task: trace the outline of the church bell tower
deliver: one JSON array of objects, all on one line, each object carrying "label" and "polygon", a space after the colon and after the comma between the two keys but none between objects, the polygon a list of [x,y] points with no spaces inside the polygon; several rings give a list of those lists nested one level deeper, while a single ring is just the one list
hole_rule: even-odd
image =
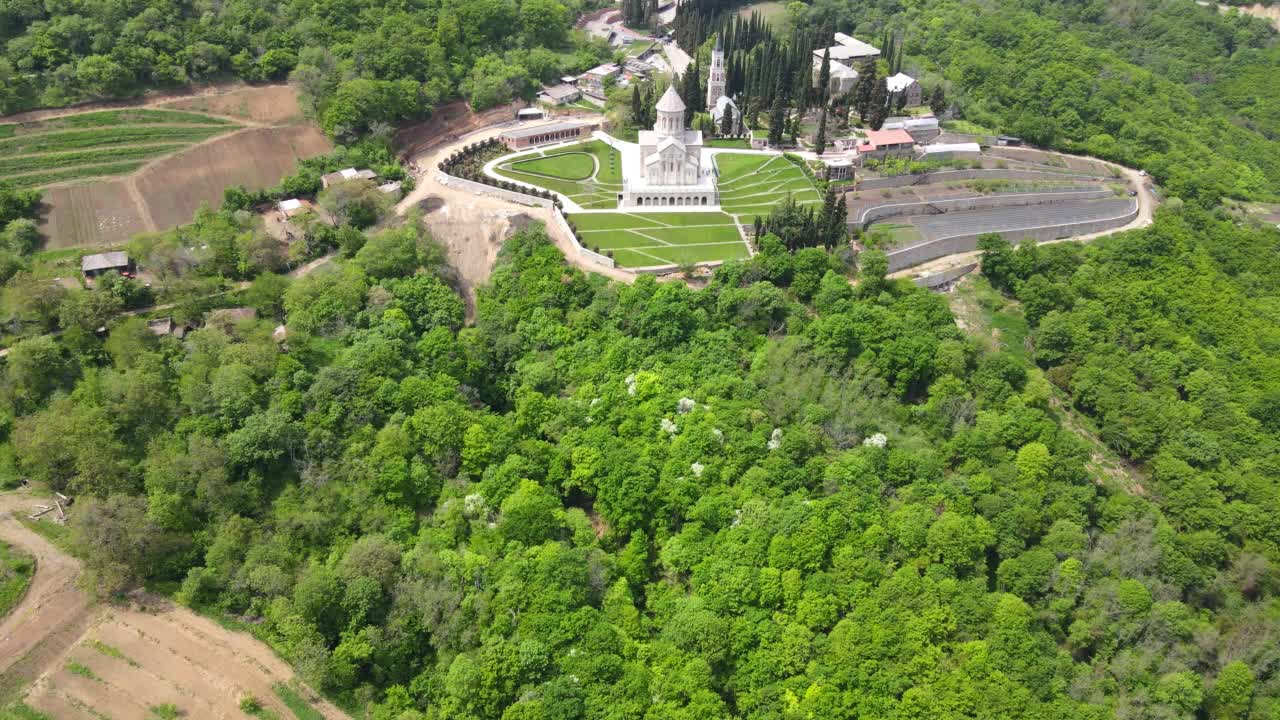
[{"label": "church bell tower", "polygon": [[724,53],[720,36],[717,35],[716,44],[712,52],[707,85],[706,108],[709,110],[715,106],[720,97],[725,96],[726,79]]}]

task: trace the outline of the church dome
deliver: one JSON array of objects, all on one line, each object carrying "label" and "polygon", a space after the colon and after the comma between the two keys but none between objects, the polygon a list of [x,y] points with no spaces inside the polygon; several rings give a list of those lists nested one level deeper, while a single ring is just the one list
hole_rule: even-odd
[{"label": "church dome", "polygon": [[680,97],[674,86],[669,86],[665,93],[661,98],[656,107],[657,112],[672,113],[682,113],[686,110],[686,106]]}]

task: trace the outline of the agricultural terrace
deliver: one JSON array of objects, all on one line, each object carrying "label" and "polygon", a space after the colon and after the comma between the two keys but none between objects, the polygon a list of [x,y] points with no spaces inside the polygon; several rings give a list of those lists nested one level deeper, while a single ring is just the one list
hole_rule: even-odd
[{"label": "agricultural terrace", "polygon": [[768,214],[790,194],[800,205],[820,204],[822,200],[814,184],[796,164],[782,156],[724,152],[713,155],[719,176],[718,187],[722,209],[727,213],[738,216],[741,222],[750,222],[753,216]]},{"label": "agricultural terrace", "polygon": [[84,113],[29,123],[0,125],[0,176],[20,188],[40,187],[68,181],[128,174],[156,158],[174,153],[192,145],[239,128],[235,123],[199,113],[149,109],[129,109]]},{"label": "agricultural terrace", "polygon": [[737,259],[747,257],[748,249],[733,218],[727,214],[714,212],[632,214],[619,212],[615,213],[580,213],[569,216],[569,220],[577,229],[584,245],[598,252],[611,255],[619,266],[630,268]]},{"label": "agricultural terrace", "polygon": [[617,150],[597,139],[584,143],[525,154],[499,163],[494,170],[497,174],[508,179],[523,182],[563,194],[585,209],[611,209],[617,207],[617,195],[622,189],[621,156]]}]

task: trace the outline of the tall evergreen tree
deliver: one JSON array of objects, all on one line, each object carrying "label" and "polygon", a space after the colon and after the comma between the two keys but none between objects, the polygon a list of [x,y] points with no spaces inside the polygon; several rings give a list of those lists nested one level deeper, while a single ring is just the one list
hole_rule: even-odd
[{"label": "tall evergreen tree", "polygon": [[931,109],[935,115],[939,115],[945,111],[947,107],[947,103],[944,86],[940,83],[934,87],[929,100],[929,104]]},{"label": "tall evergreen tree", "polygon": [[814,145],[814,151],[819,155],[823,154],[826,148],[827,138],[827,119],[828,113],[825,104],[821,110],[820,118]]},{"label": "tall evergreen tree", "polygon": [[721,124],[719,130],[720,135],[725,136],[730,136],[734,134],[734,128],[735,120],[733,106],[726,106],[721,119]]},{"label": "tall evergreen tree", "polygon": [[861,121],[865,123],[872,106],[872,100],[877,84],[877,73],[875,60],[869,58],[863,61],[858,71],[858,78],[854,90],[854,108],[858,113]]},{"label": "tall evergreen tree", "polygon": [[882,78],[876,83],[870,102],[871,107],[869,113],[871,126],[873,130],[880,130],[889,114],[889,101],[887,83],[886,79]]},{"label": "tall evergreen tree", "polygon": [[685,125],[691,124],[693,115],[700,111],[699,107],[702,97],[701,84],[699,78],[699,65],[695,62],[688,67],[685,74],[680,80],[680,93],[685,104]]},{"label": "tall evergreen tree", "polygon": [[787,106],[785,94],[779,87],[775,92],[773,105],[770,112],[768,141],[771,146],[781,146],[785,129],[787,113]]},{"label": "tall evergreen tree", "polygon": [[632,123],[638,126],[643,122],[643,108],[640,85],[637,84],[633,86],[633,91],[631,95],[631,107]]},{"label": "tall evergreen tree", "polygon": [[830,74],[830,49],[828,46],[824,51],[819,74],[818,84],[815,89],[817,94],[819,105],[825,107],[829,98]]}]

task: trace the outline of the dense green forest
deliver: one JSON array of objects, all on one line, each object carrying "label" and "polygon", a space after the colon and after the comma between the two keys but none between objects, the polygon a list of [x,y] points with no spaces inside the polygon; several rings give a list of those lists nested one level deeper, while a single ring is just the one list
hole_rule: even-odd
[{"label": "dense green forest", "polygon": [[[1196,213],[1163,212],[1157,226],[1084,249],[1071,245],[1017,251],[992,245],[987,273],[1025,305],[1038,363],[957,330],[945,298],[883,277],[871,262],[853,287],[821,248],[791,252],[771,238],[753,259],[724,265],[704,291],[642,277],[633,287],[581,275],[535,230],[510,239],[469,329],[428,238],[402,232],[378,236],[383,263],[366,254],[281,289],[278,312],[290,322],[288,353],[270,338],[274,317],[156,340],[135,320],[121,321],[97,348],[40,338],[16,346],[4,374],[16,458],[34,479],[82,497],[72,526],[94,583],[108,594],[144,581],[174,588],[182,602],[248,621],[312,683],[373,718],[628,718],[1275,717],[1276,687],[1276,377],[1269,375],[1280,319],[1264,311],[1280,276],[1250,267],[1280,244],[1276,232],[1246,230]],[[1098,419],[1107,442],[1152,470],[1138,487],[1090,473],[1090,444],[1058,423],[1055,384]]]}]

